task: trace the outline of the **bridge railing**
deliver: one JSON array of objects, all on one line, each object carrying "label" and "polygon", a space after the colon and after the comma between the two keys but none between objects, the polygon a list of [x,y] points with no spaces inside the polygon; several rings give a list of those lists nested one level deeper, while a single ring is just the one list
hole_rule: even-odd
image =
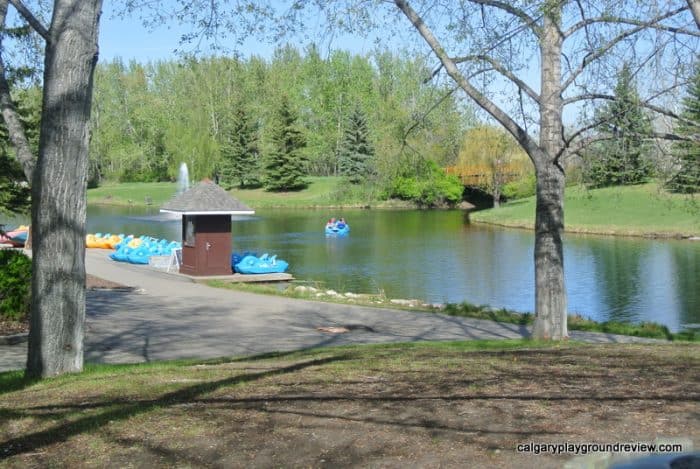
[{"label": "bridge railing", "polygon": [[[443,168],[448,175],[454,175],[458,177],[463,185],[473,187],[483,187],[487,185],[491,182],[494,173],[494,169],[490,166],[485,164],[481,165],[458,166],[450,166]],[[516,179],[523,174],[522,165],[514,163],[509,163],[503,165],[498,168],[502,180],[507,183]]]}]

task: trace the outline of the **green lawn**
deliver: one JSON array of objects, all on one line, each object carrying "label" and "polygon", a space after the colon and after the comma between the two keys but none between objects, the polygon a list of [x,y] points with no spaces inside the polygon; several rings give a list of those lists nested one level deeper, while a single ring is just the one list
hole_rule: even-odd
[{"label": "green lawn", "polygon": [[[255,209],[276,207],[283,208],[300,208],[334,206],[349,206],[358,207],[370,205],[376,206],[376,200],[365,188],[350,186],[341,177],[308,177],[309,185],[303,190],[291,192],[268,192],[262,189],[236,189],[229,191],[232,195]],[[134,205],[145,205],[148,199],[155,206],[161,205],[173,196],[176,191],[176,183],[106,183],[98,188],[88,190],[88,204]]]},{"label": "green lawn", "polygon": [[132,205],[145,205],[149,199],[153,205],[160,205],[171,198],[176,193],[176,183],[162,182],[157,183],[106,183],[97,188],[87,190],[87,196],[88,204]]},{"label": "green lawn", "polygon": [[[574,232],[629,235],[668,236],[700,236],[700,199],[696,196],[673,194],[663,191],[655,182],[643,185],[616,187],[588,190],[581,186],[567,187],[564,207],[566,230]],[[469,216],[471,221],[533,229],[535,210],[535,197],[508,202],[498,209],[491,209],[473,213]]]}]

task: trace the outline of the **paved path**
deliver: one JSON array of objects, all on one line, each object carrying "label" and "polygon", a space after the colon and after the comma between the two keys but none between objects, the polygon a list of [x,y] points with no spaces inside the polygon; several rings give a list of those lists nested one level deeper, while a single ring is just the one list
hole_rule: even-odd
[{"label": "paved path", "polygon": [[[432,340],[502,339],[526,337],[530,332],[523,326],[435,314],[334,304],[247,293],[208,287],[181,276],[153,270],[147,267],[113,262],[107,258],[107,251],[88,249],[86,257],[86,268],[89,274],[137,288],[131,292],[89,291],[87,295],[87,318],[85,344],[85,358],[87,362],[124,363],[183,358],[207,358],[292,350],[331,345]],[[23,368],[26,358],[26,343],[15,345],[0,345],[0,371]],[[573,332],[571,338],[596,342],[627,342],[641,339],[603,334]],[[329,334],[316,330],[320,326],[348,326],[361,326],[344,334]]]}]

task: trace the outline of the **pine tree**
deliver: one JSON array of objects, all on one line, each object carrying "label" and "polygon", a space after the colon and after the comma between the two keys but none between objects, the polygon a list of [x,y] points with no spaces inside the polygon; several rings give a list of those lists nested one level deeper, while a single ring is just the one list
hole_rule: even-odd
[{"label": "pine tree", "polygon": [[650,149],[645,139],[651,132],[651,122],[640,105],[640,101],[629,66],[625,64],[620,72],[614,92],[616,99],[602,109],[597,118],[602,121],[599,129],[610,137],[606,143],[599,145],[597,154],[589,164],[589,176],[594,186],[601,186],[634,184],[644,182],[651,174],[652,167],[648,156]]},{"label": "pine tree", "polygon": [[683,109],[681,113],[681,120],[676,130],[679,135],[688,139],[675,144],[673,150],[678,170],[669,182],[668,187],[675,192],[689,193],[700,192],[700,62],[695,67],[694,74],[687,92],[687,96],[683,99]]},{"label": "pine tree", "polygon": [[257,129],[242,106],[238,106],[233,114],[224,136],[224,141],[221,147],[220,181],[222,186],[229,189],[237,185],[241,187],[251,187],[259,185],[259,155],[257,141]]},{"label": "pine tree", "polygon": [[366,119],[357,105],[349,117],[345,130],[341,146],[338,153],[339,168],[342,175],[347,177],[350,182],[354,184],[358,184],[364,181],[371,173],[371,161],[374,156],[374,150],[369,140],[369,134]]},{"label": "pine tree", "polygon": [[291,109],[288,98],[283,97],[274,117],[270,131],[271,139],[270,149],[264,160],[264,186],[267,191],[299,190],[305,188],[308,183],[303,177],[306,172],[307,160],[302,151],[306,144],[304,136],[297,126],[297,118]]}]

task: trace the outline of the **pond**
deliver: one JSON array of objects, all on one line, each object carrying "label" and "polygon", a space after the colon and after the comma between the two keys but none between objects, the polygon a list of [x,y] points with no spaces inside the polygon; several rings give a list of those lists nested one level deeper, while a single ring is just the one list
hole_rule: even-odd
[{"label": "pond", "polygon": [[[467,302],[531,312],[534,308],[533,232],[469,224],[466,214],[460,211],[324,210],[262,210],[250,217],[235,217],[232,225],[234,250],[274,254],[290,263],[290,271],[297,279],[309,281],[340,292],[383,293],[390,298],[415,298],[432,303]],[[589,236],[568,234],[565,238],[565,267],[569,311],[597,320],[656,321],[678,331],[683,325],[700,323],[700,242],[688,241]],[[88,210],[88,232],[121,232],[180,240],[180,220],[168,219],[153,209],[90,206]],[[344,216],[353,229],[347,238],[326,238],[323,232],[325,221],[332,216]]]}]

